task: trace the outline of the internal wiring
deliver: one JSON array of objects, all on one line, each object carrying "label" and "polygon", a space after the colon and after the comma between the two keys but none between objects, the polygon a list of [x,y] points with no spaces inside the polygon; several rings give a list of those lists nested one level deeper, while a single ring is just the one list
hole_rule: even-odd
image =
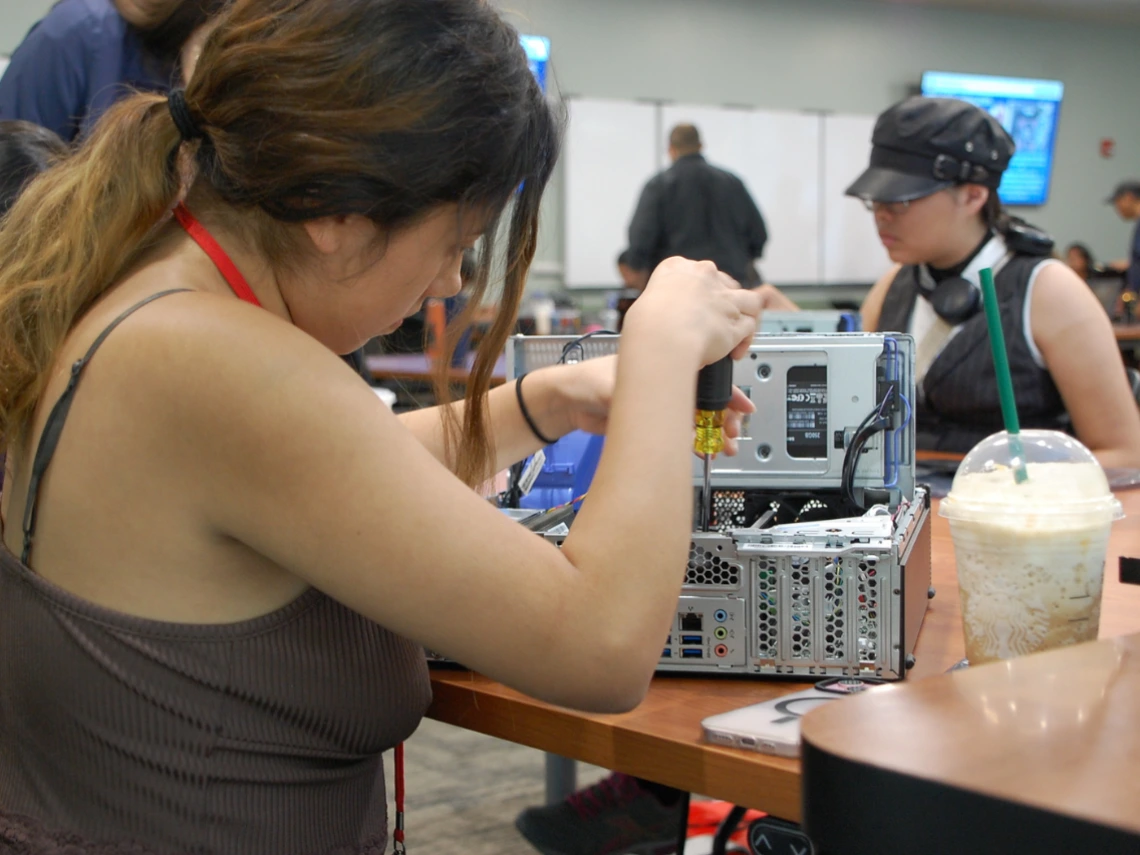
[{"label": "internal wiring", "polygon": [[[906,409],[906,414],[904,419],[898,428],[893,431],[893,441],[898,448],[901,448],[902,438],[902,432],[910,423],[912,416],[912,407],[907,397],[900,392],[899,397]],[[899,467],[896,462],[891,478],[884,482],[884,486],[888,488],[896,487],[898,483]]]},{"label": "internal wiring", "polygon": [[864,447],[873,435],[889,426],[889,418],[885,413],[896,391],[896,385],[890,385],[878,406],[872,410],[856,430],[846,451],[844,458],[841,486],[843,498],[855,507],[862,509],[862,505],[855,500],[854,489],[855,471]]},{"label": "internal wiring", "polygon": [[565,364],[570,354],[577,348],[579,355],[575,362],[581,361],[585,359],[584,349],[582,343],[593,336],[600,335],[619,335],[615,331],[604,329],[599,329],[587,333],[564,345],[558,361],[559,364]]}]

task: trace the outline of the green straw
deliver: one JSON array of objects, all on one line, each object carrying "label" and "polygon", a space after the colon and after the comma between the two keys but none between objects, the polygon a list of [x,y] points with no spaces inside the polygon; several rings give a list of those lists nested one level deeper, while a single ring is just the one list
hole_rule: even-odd
[{"label": "green straw", "polygon": [[1019,435],[1020,429],[1011,375],[997,301],[992,268],[985,268],[980,271],[981,286],[990,341],[994,362],[1003,419],[1008,437],[1015,482],[1021,484],[1028,480],[1023,449]]}]

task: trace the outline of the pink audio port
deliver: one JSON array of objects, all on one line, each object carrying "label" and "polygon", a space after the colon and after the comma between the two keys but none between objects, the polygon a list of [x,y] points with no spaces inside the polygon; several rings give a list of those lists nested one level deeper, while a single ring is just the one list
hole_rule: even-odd
[{"label": "pink audio port", "polygon": [[728,649],[726,645],[722,644],[717,644],[714,649],[714,652],[717,657],[723,657],[727,655]]}]

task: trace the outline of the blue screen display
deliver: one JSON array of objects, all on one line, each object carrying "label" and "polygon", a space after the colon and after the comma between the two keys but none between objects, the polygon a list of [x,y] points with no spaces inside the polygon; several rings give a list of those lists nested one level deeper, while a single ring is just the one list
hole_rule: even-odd
[{"label": "blue screen display", "polygon": [[1004,204],[1030,206],[1044,204],[1048,197],[1058,116],[1063,93],[1063,84],[1059,81],[1025,79],[929,71],[923,74],[922,93],[927,96],[956,98],[970,102],[986,110],[998,120],[1015,141],[1016,151],[999,187],[999,196]]},{"label": "blue screen display", "polygon": [[550,42],[547,37],[531,35],[520,35],[520,41],[526,54],[529,66],[544,93],[546,90],[546,74],[550,53]]}]

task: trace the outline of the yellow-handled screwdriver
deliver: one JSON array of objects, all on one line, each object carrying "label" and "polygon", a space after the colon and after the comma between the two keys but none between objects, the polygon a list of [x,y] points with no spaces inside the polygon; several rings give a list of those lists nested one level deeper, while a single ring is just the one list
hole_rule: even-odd
[{"label": "yellow-handled screwdriver", "polygon": [[732,398],[732,383],[733,361],[729,355],[701,369],[698,375],[695,426],[694,451],[703,456],[703,485],[701,497],[700,520],[700,531],[709,531],[711,523],[711,503],[710,470],[712,457],[723,450],[724,444],[723,429],[724,412]]}]

